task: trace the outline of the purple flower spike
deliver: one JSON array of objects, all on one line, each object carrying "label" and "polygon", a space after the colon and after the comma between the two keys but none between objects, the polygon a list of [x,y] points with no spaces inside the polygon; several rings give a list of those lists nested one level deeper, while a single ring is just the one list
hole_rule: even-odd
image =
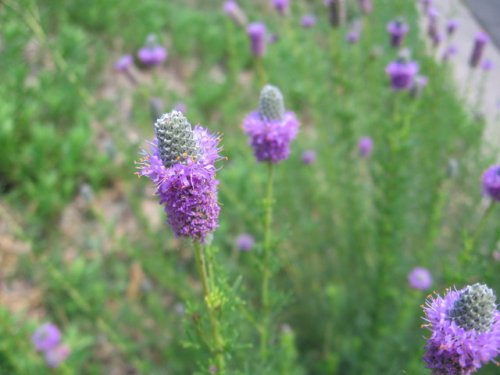
[{"label": "purple flower spike", "polygon": [[240,235],[236,238],[236,245],[239,250],[247,252],[248,251],[252,250],[255,244],[255,240],[254,239],[250,234],[245,233]]},{"label": "purple flower spike", "polygon": [[396,48],[398,48],[401,46],[406,35],[409,31],[409,25],[404,22],[400,20],[395,20],[387,24],[387,30],[391,37],[391,45]]},{"label": "purple flower spike", "polygon": [[259,110],[251,113],[246,117],[243,124],[243,128],[245,132],[249,137],[249,142],[253,149],[257,161],[262,162],[266,162],[277,163],[288,158],[290,151],[290,143],[297,135],[300,124],[293,112],[285,112],[283,97],[279,89],[271,85],[267,85],[261,90]]},{"label": "purple flower spike", "polygon": [[235,24],[236,23],[239,26],[245,26],[247,23],[247,19],[246,15],[242,9],[239,6],[235,0],[229,0],[225,2],[223,6],[223,10],[227,16],[231,18]]},{"label": "purple flower spike", "polygon": [[500,201],[500,164],[494,165],[490,167],[483,173],[482,178],[483,193],[488,196],[497,201]]},{"label": "purple flower spike", "polygon": [[308,15],[304,15],[301,20],[301,25],[305,28],[309,28],[313,27],[316,23],[316,18],[315,16],[311,14],[306,14]]},{"label": "purple flower spike", "polygon": [[305,165],[309,165],[314,163],[316,160],[316,152],[312,150],[306,150],[308,151],[304,151],[302,155],[302,161]]},{"label": "purple flower spike", "polygon": [[56,368],[57,367],[68,357],[70,353],[70,349],[67,345],[63,344],[61,344],[45,352],[45,360],[48,366],[52,368]]},{"label": "purple flower spike", "polygon": [[187,237],[202,241],[218,226],[218,219],[220,208],[217,199],[217,192],[218,182],[215,177],[216,169],[214,163],[220,159],[218,145],[219,139],[200,126],[193,129],[182,113],[177,111],[172,111],[159,118],[154,125],[156,136],[155,140],[151,143],[150,152],[146,153],[140,164],[139,175],[147,176],[154,182],[157,188],[156,192],[167,213],[168,221],[174,233],[180,237]]},{"label": "purple flower spike", "polygon": [[272,0],[272,4],[275,9],[282,15],[284,15],[288,12],[289,6],[289,0]]},{"label": "purple flower spike", "polygon": [[419,70],[419,66],[416,62],[412,61],[407,61],[400,59],[390,63],[386,68],[386,73],[390,76],[391,84],[392,89],[397,91],[410,89],[412,87],[414,78]]},{"label": "purple flower spike", "polygon": [[369,158],[371,155],[373,151],[374,143],[371,137],[363,137],[359,139],[358,146],[359,155],[363,158]]},{"label": "purple flower spike", "polygon": [[443,61],[446,62],[450,60],[451,58],[457,54],[458,50],[457,46],[453,45],[450,45],[446,50],[443,55]]},{"label": "purple flower spike", "polygon": [[449,37],[453,35],[458,27],[459,25],[459,21],[455,19],[452,19],[447,22],[446,30]]},{"label": "purple flower spike", "polygon": [[418,290],[426,290],[430,288],[432,284],[432,278],[431,273],[427,269],[420,267],[416,267],[409,273],[408,277],[408,281],[411,287]]},{"label": "purple flower spike", "polygon": [[253,56],[260,57],[264,55],[266,50],[266,32],[267,32],[265,24],[257,22],[250,24],[247,28],[247,33],[250,39],[251,45],[251,49]]},{"label": "purple flower spike", "polygon": [[364,14],[370,14],[373,10],[373,5],[372,0],[359,0],[359,4],[360,8]]},{"label": "purple flower spike", "polygon": [[428,323],[423,326],[431,332],[431,336],[427,339],[426,352],[423,358],[431,372],[436,375],[471,375],[488,362],[493,360],[500,352],[500,313],[496,308],[494,292],[485,285],[479,284],[474,284],[458,291],[449,289],[444,297],[437,295],[428,299],[424,308],[425,315],[424,320]]},{"label": "purple flower spike", "polygon": [[479,32],[476,36],[473,48],[469,62],[470,67],[475,68],[479,63],[480,62],[484,52],[484,50],[489,41],[489,37],[486,33],[482,32]]},{"label": "purple flower spike", "polygon": [[157,39],[155,35],[152,34],[147,37],[146,42],[144,47],[139,50],[137,55],[140,62],[145,66],[150,67],[161,64],[167,59],[167,50],[161,46],[157,43]]},{"label": "purple flower spike", "polygon": [[484,71],[490,71],[494,68],[494,64],[492,60],[490,59],[486,59],[482,61],[481,65],[481,69]]},{"label": "purple flower spike", "polygon": [[116,71],[120,72],[124,72],[128,70],[129,68],[133,63],[133,56],[129,54],[128,54],[121,57],[115,62],[114,67]]},{"label": "purple flower spike", "polygon": [[45,323],[36,330],[32,336],[32,341],[37,351],[46,351],[56,346],[60,343],[61,339],[61,334],[57,326],[51,323]]}]

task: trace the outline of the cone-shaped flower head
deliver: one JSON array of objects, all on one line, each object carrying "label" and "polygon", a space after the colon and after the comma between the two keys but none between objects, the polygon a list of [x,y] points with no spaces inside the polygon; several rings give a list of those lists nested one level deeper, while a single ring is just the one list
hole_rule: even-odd
[{"label": "cone-shaped flower head", "polygon": [[289,0],[272,0],[272,4],[275,9],[282,15],[284,15],[288,12],[289,6]]},{"label": "cone-shaped flower head", "polygon": [[455,32],[459,25],[459,21],[456,19],[452,19],[448,21],[446,27],[446,31],[448,36],[452,36]]},{"label": "cone-shaped flower head", "polygon": [[361,137],[358,142],[358,147],[359,155],[363,158],[369,158],[371,155],[373,151],[374,143],[371,137]]},{"label": "cone-shaped flower head", "polygon": [[139,50],[137,56],[139,60],[144,66],[149,67],[161,64],[167,59],[167,50],[158,43],[156,35],[150,34],[147,38],[144,47]]},{"label": "cone-shaped flower head", "polygon": [[160,197],[160,203],[164,205],[170,226],[176,235],[203,241],[217,226],[220,209],[217,199],[217,188],[218,182],[215,178],[216,169],[214,163],[219,159],[218,146],[219,139],[198,125],[193,129],[182,113],[177,111],[172,111],[159,118],[154,125],[156,138],[151,144],[151,151],[146,154],[140,165],[139,174],[149,177],[157,186],[156,194]]},{"label": "cone-shaped flower head", "polygon": [[470,67],[474,68],[478,65],[482,58],[484,51],[485,48],[489,41],[489,37],[486,33],[482,32],[480,32],[476,35],[474,43],[473,48],[469,62]]},{"label": "cone-shaped flower head", "polygon": [[252,54],[256,57],[260,57],[264,55],[266,50],[266,41],[267,29],[264,23],[256,22],[251,24],[247,28],[247,33],[250,39],[251,45],[251,50]]},{"label": "cone-shaped flower head", "polygon": [[389,64],[386,68],[386,72],[389,76],[391,81],[391,86],[393,89],[398,91],[403,90],[407,90],[411,88],[413,84],[414,77],[418,73],[419,69],[419,65],[415,62],[404,58],[399,58]]},{"label": "cone-shaped flower head", "polygon": [[389,32],[391,39],[390,39],[392,47],[398,48],[401,46],[406,35],[409,31],[409,25],[402,20],[399,19],[392,21],[387,24],[387,31]]},{"label": "cone-shaped flower head", "polygon": [[270,85],[266,85],[261,92],[258,111],[250,113],[244,121],[243,127],[248,136],[256,158],[259,162],[266,161],[276,163],[289,157],[290,150],[290,143],[296,136],[298,132],[299,123],[294,113],[285,111],[283,96],[279,89]]},{"label": "cone-shaped flower head", "polygon": [[128,70],[129,68],[133,63],[133,59],[132,55],[128,54],[122,56],[115,62],[114,67],[116,71],[120,72],[124,72]]},{"label": "cone-shaped flower head", "polygon": [[474,373],[484,364],[494,359],[500,352],[500,313],[496,308],[494,292],[485,285],[481,284],[475,284],[458,291],[451,290],[443,297],[437,296],[428,300],[424,308],[426,325],[432,334],[427,343],[424,358],[428,368],[432,369],[434,375],[469,375]]},{"label": "cone-shaped flower head", "polygon": [[416,267],[408,274],[408,281],[411,287],[415,289],[421,290],[425,290],[429,289],[432,284],[432,276],[429,270],[425,268],[421,267]]},{"label": "cone-shaped flower head", "polygon": [[309,28],[313,27],[316,23],[316,17],[312,14],[305,14],[301,19],[301,25],[305,28]]},{"label": "cone-shaped flower head", "polygon": [[483,173],[482,177],[483,193],[488,196],[497,201],[500,201],[500,164],[498,165],[494,165],[490,167]]},{"label": "cone-shaped flower head", "polygon": [[37,351],[46,351],[56,346],[60,343],[61,339],[61,333],[57,326],[51,323],[45,323],[36,330],[32,336],[32,341]]},{"label": "cone-shaped flower head", "polygon": [[254,247],[255,243],[253,236],[247,233],[243,233],[236,238],[236,245],[239,250],[244,251],[250,251]]}]

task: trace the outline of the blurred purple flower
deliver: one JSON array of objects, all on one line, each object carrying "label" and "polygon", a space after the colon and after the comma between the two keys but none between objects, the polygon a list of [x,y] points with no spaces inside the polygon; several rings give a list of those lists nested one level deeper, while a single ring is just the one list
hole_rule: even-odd
[{"label": "blurred purple flower", "polygon": [[476,34],[476,35],[472,51],[469,62],[470,67],[474,68],[478,65],[482,58],[484,51],[484,50],[490,39],[488,35],[484,32],[480,32]]},{"label": "blurred purple flower", "polygon": [[303,152],[302,157],[302,161],[305,165],[309,165],[314,163],[316,160],[316,152],[313,150],[307,150]]},{"label": "blurred purple flower", "polygon": [[282,15],[284,15],[288,12],[289,6],[289,0],[271,0],[272,2],[273,7]]},{"label": "blurred purple flower", "polygon": [[494,68],[494,64],[492,60],[487,58],[488,59],[484,59],[481,64],[481,69],[484,71],[490,71]]},{"label": "blurred purple flower", "polygon": [[226,15],[232,19],[234,23],[235,23],[239,26],[245,26],[247,23],[247,19],[246,15],[242,9],[239,6],[235,0],[229,0],[224,3],[223,8],[224,11]]},{"label": "blurred purple flower", "polygon": [[253,56],[260,57],[264,55],[266,50],[266,36],[267,30],[265,24],[258,22],[250,24],[247,28],[247,33],[250,39],[251,45],[251,49]]},{"label": "blurred purple flower", "polygon": [[371,155],[373,151],[374,145],[372,138],[368,137],[361,137],[358,142],[358,147],[359,155],[363,158],[369,158]]},{"label": "blurred purple flower", "polygon": [[418,73],[419,69],[418,63],[411,61],[407,61],[404,59],[399,59],[390,63],[386,68],[386,72],[389,76],[391,81],[391,87],[395,90],[407,90],[411,88],[413,84],[414,77]]},{"label": "blurred purple flower", "polygon": [[458,53],[458,49],[456,45],[449,45],[445,51],[443,55],[443,61],[446,62]]},{"label": "blurred purple flower", "polygon": [[185,103],[181,102],[177,102],[173,107],[172,110],[180,112],[185,115],[187,111],[187,107]]},{"label": "blurred purple flower", "polygon": [[453,35],[458,27],[459,25],[459,21],[455,19],[452,19],[447,22],[446,30],[449,37]]},{"label": "blurred purple flower", "polygon": [[133,63],[133,56],[129,54],[126,54],[121,57],[115,62],[114,67],[116,71],[120,72],[124,72],[128,70],[129,68]]},{"label": "blurred purple flower", "polygon": [[408,281],[411,287],[415,289],[422,290],[426,290],[430,288],[432,284],[432,277],[431,273],[427,269],[420,267],[416,267],[408,274]]},{"label": "blurred purple flower", "polygon": [[474,284],[458,291],[449,289],[444,297],[437,295],[427,299],[424,309],[425,316],[423,320],[427,322],[424,326],[431,332],[431,336],[427,339],[426,352],[423,359],[435,375],[469,375],[474,373],[486,363],[493,360],[500,352],[500,313],[496,308],[495,302],[496,298],[492,290],[482,284]]},{"label": "blurred purple flower", "polygon": [[58,367],[69,355],[70,353],[70,347],[64,344],[60,344],[50,349],[45,352],[45,358],[46,362],[49,367],[54,368]]},{"label": "blurred purple flower", "polygon": [[239,250],[244,251],[250,251],[254,247],[255,243],[254,237],[249,234],[245,233],[244,234],[240,234],[236,239],[236,245]]},{"label": "blurred purple flower", "polygon": [[149,34],[146,40],[145,46],[139,50],[137,55],[140,62],[146,67],[150,67],[161,64],[167,59],[167,50],[163,47],[158,44],[156,36],[153,34]]},{"label": "blurred purple flower", "polygon": [[304,15],[301,20],[301,25],[305,28],[309,28],[313,27],[316,23],[316,17],[312,14],[306,14],[308,15]]},{"label": "blurred purple flower", "polygon": [[483,194],[488,196],[497,201],[500,201],[500,164],[491,166],[485,170],[482,176],[482,180]]},{"label": "blurred purple flower", "polygon": [[61,339],[61,335],[60,331],[57,326],[51,323],[45,323],[36,330],[32,336],[32,341],[37,351],[46,351],[56,346],[60,343]]},{"label": "blurred purple flower", "polygon": [[372,12],[373,10],[373,5],[372,0],[359,0],[359,4],[360,8],[364,14],[368,14]]},{"label": "blurred purple flower", "polygon": [[432,0],[420,0],[421,5],[422,3],[422,8],[425,13],[427,13],[430,8],[432,4]]},{"label": "blurred purple flower", "polygon": [[391,45],[396,48],[398,48],[401,46],[406,35],[409,31],[409,27],[408,24],[401,20],[395,20],[387,23],[387,31],[389,32],[391,39]]},{"label": "blurred purple flower", "polygon": [[354,44],[358,42],[360,38],[360,34],[358,30],[352,30],[347,34],[346,39],[346,41],[351,44]]}]

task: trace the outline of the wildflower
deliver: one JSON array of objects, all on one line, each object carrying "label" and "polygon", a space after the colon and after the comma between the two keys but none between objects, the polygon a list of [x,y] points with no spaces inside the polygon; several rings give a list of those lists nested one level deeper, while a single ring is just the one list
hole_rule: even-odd
[{"label": "wildflower", "polygon": [[304,151],[302,155],[302,161],[305,165],[309,165],[314,163],[316,159],[316,152],[312,150],[306,150],[308,151]]},{"label": "wildflower", "polygon": [[360,8],[364,14],[368,14],[372,12],[373,10],[373,5],[372,0],[359,0],[359,4]]},{"label": "wildflower", "polygon": [[425,290],[429,289],[432,284],[432,278],[431,273],[427,269],[420,267],[416,267],[408,274],[408,281],[411,287],[415,289],[421,290]]},{"label": "wildflower", "polygon": [[386,68],[386,73],[390,76],[391,84],[393,90],[407,90],[411,88],[413,84],[414,77],[419,72],[419,66],[416,62],[401,58],[390,63]]},{"label": "wildflower", "polygon": [[311,14],[306,14],[308,15],[304,15],[301,20],[301,25],[305,28],[309,28],[313,27],[316,23],[316,18],[315,16]]},{"label": "wildflower", "polygon": [[233,22],[239,26],[245,26],[247,23],[247,18],[243,10],[239,7],[238,3],[234,0],[229,0],[224,3],[223,8],[225,14],[233,20]]},{"label": "wildflower", "polygon": [[239,250],[244,251],[251,251],[255,244],[254,238],[249,234],[245,233],[240,235],[236,238],[236,245]]},{"label": "wildflower", "polygon": [[387,30],[391,37],[391,45],[396,48],[398,48],[401,46],[406,35],[409,31],[409,25],[401,20],[394,20],[387,24]]},{"label": "wildflower", "polygon": [[251,49],[253,56],[260,57],[264,55],[266,50],[266,27],[263,23],[257,22],[250,24],[247,28],[247,33],[250,39],[251,43]]},{"label": "wildflower", "polygon": [[124,72],[128,70],[129,68],[133,63],[133,59],[132,55],[128,54],[122,56],[115,62],[114,67],[116,71],[120,72]]},{"label": "wildflower", "polygon": [[481,65],[481,69],[484,71],[490,71],[494,68],[494,64],[492,60],[490,59],[486,59],[482,61]]},{"label": "wildflower", "polygon": [[358,143],[358,147],[359,155],[363,158],[369,158],[373,152],[373,148],[374,144],[372,138],[368,137],[363,137],[359,139]]},{"label": "wildflower", "polygon": [[485,47],[489,41],[489,37],[486,33],[482,32],[480,32],[476,34],[476,35],[472,52],[470,58],[469,63],[470,67],[474,68],[478,65],[481,60],[484,50]]},{"label": "wildflower", "polygon": [[157,185],[156,193],[160,198],[160,203],[164,205],[170,226],[175,234],[180,237],[188,237],[202,241],[218,226],[218,219],[220,207],[217,201],[217,190],[218,182],[215,177],[216,170],[214,163],[220,158],[218,146],[219,139],[200,126],[193,128],[181,112],[173,111],[162,116],[154,123],[156,138],[151,144],[150,152],[146,153],[140,167],[139,174],[149,178]]},{"label": "wildflower", "polygon": [[494,165],[490,167],[483,173],[482,178],[483,193],[488,196],[497,201],[500,201],[500,164]]},{"label": "wildflower", "polygon": [[451,37],[455,32],[459,25],[459,24],[458,20],[454,19],[447,21],[446,29],[448,37]]},{"label": "wildflower", "polygon": [[36,330],[32,336],[32,341],[37,351],[46,351],[56,346],[60,343],[61,339],[61,335],[60,331],[57,326],[51,323],[45,323]]},{"label": "wildflower", "polygon": [[68,357],[70,353],[70,349],[67,345],[63,344],[60,344],[50,349],[45,352],[45,360],[48,366],[52,368],[56,368],[57,367]]},{"label": "wildflower", "polygon": [[254,151],[254,155],[259,162],[267,161],[273,163],[277,163],[288,158],[290,151],[290,142],[296,137],[299,127],[299,123],[294,113],[290,111],[285,112],[284,101],[281,91],[277,88],[271,85],[267,85],[261,90],[259,107],[258,111],[250,113],[245,119],[243,125],[243,129],[249,137],[249,141]]},{"label": "wildflower", "polygon": [[424,308],[425,319],[428,323],[424,326],[432,332],[426,344],[426,352],[423,358],[428,368],[433,370],[433,374],[440,375],[471,375],[485,364],[495,358],[500,352],[500,313],[496,308],[494,292],[485,285],[477,283],[459,290],[449,290],[444,297],[437,296],[428,299]]},{"label": "wildflower", "polygon": [[284,15],[288,12],[289,6],[289,0],[272,0],[272,4],[275,9],[282,15]]},{"label": "wildflower", "polygon": [[180,112],[185,115],[187,111],[187,107],[185,103],[181,102],[177,102],[173,107],[173,110]]},{"label": "wildflower", "polygon": [[446,62],[450,59],[457,54],[458,50],[457,46],[453,45],[449,45],[445,51],[443,55],[443,61]]},{"label": "wildflower", "polygon": [[156,35],[150,34],[147,38],[144,47],[139,50],[137,55],[139,60],[144,66],[149,67],[161,64],[167,59],[167,50],[163,47],[158,44]]}]

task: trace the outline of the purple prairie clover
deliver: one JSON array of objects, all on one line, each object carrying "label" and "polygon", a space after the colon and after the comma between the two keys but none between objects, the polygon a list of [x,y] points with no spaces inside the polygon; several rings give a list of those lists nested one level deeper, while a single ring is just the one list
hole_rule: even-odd
[{"label": "purple prairie clover", "polygon": [[287,13],[289,9],[289,0],[271,0],[272,5],[278,13],[279,13],[282,15],[288,14]]},{"label": "purple prairie clover", "polygon": [[306,28],[310,28],[314,26],[316,23],[316,17],[312,14],[306,14],[308,15],[304,15],[301,19],[301,23],[302,27]]},{"label": "purple prairie clover", "polygon": [[392,89],[398,91],[411,89],[415,76],[419,70],[419,66],[416,62],[412,61],[408,61],[405,59],[399,59],[390,63],[386,68],[386,73],[389,75]]},{"label": "purple prairie clover", "polygon": [[235,0],[229,0],[224,3],[223,8],[224,13],[236,24],[241,27],[246,25],[247,23],[247,18],[245,13],[244,12]]},{"label": "purple prairie clover", "polygon": [[390,35],[390,40],[392,47],[400,48],[406,35],[409,31],[409,27],[408,24],[401,20],[395,20],[387,23],[387,30]]},{"label": "purple prairie clover", "polygon": [[408,274],[408,281],[411,287],[418,290],[426,290],[430,288],[432,284],[432,276],[429,270],[421,267],[416,267]]},{"label": "purple prairie clover", "polygon": [[133,63],[133,56],[129,54],[127,54],[122,56],[115,62],[114,67],[116,71],[120,72],[124,72],[128,71],[128,70]]},{"label": "purple prairie clover", "polygon": [[245,233],[240,235],[236,238],[236,247],[241,251],[247,252],[248,251],[252,250],[255,244],[255,242],[254,237],[249,234]]},{"label": "purple prairie clover", "polygon": [[359,0],[359,5],[361,10],[364,14],[368,14],[372,12],[373,10],[373,5],[372,0]]},{"label": "purple prairie clover", "polygon": [[247,35],[249,36],[251,44],[251,51],[253,55],[257,57],[261,57],[265,54],[266,48],[266,38],[267,30],[265,24],[258,22],[250,24],[247,28]]},{"label": "purple prairie clover", "polygon": [[150,150],[141,161],[138,174],[149,177],[157,187],[156,192],[167,214],[168,222],[177,237],[188,237],[203,242],[207,236],[218,226],[218,219],[220,208],[217,199],[218,182],[215,177],[216,169],[215,162],[220,159],[218,146],[219,138],[211,134],[204,128],[197,126],[193,129],[188,121],[181,112],[173,111],[162,116],[154,124],[156,137],[150,146]]},{"label": "purple prairie clover", "polygon": [[486,169],[482,176],[482,180],[483,194],[491,198],[496,201],[500,201],[500,164],[494,165]]},{"label": "purple prairie clover", "polygon": [[496,297],[493,291],[483,284],[475,284],[459,290],[448,290],[444,298],[438,295],[428,298],[424,307],[426,327],[431,333],[425,348],[425,354],[423,358],[428,368],[432,370],[434,375],[469,375],[474,373],[485,364],[493,360],[500,352],[500,313],[496,308]]},{"label": "purple prairie clover", "polygon": [[486,33],[482,32],[480,32],[476,34],[476,35],[474,43],[469,62],[470,67],[473,68],[477,67],[482,58],[484,51],[485,48],[489,41],[489,37]]},{"label": "purple prairie clover", "polygon": [[351,30],[346,36],[346,41],[351,44],[354,44],[358,42],[360,38],[360,34],[358,30]]},{"label": "purple prairie clover", "polygon": [[52,368],[56,368],[68,357],[70,353],[70,347],[64,344],[60,344],[46,351],[44,355],[47,366]]},{"label": "purple prairie clover", "polygon": [[309,165],[314,163],[316,160],[316,152],[313,150],[307,150],[303,152],[302,157],[302,161],[305,165]]},{"label": "purple prairie clover", "polygon": [[452,19],[448,21],[446,26],[446,30],[448,37],[451,37],[455,32],[459,25],[459,21],[455,19]]},{"label": "purple prairie clover", "polygon": [[288,158],[290,151],[290,143],[296,137],[300,125],[294,113],[290,111],[285,111],[283,96],[279,89],[271,85],[266,85],[262,90],[260,95],[259,110],[251,113],[244,119],[243,126],[244,131],[249,137],[249,142],[253,149],[256,158],[258,162],[264,162],[277,163]]},{"label": "purple prairie clover", "polygon": [[373,151],[374,143],[372,139],[373,138],[368,137],[364,136],[366,137],[361,137],[358,142],[358,147],[359,155],[363,158],[369,158],[371,155]]},{"label": "purple prairie clover", "polygon": [[161,64],[167,59],[167,51],[165,48],[158,44],[156,35],[150,34],[147,38],[144,47],[139,50],[137,56],[140,62],[146,67],[150,67]]},{"label": "purple prairie clover", "polygon": [[57,346],[61,341],[61,335],[60,331],[57,326],[51,323],[45,323],[36,330],[32,336],[32,341],[37,351],[42,351],[44,352]]}]

